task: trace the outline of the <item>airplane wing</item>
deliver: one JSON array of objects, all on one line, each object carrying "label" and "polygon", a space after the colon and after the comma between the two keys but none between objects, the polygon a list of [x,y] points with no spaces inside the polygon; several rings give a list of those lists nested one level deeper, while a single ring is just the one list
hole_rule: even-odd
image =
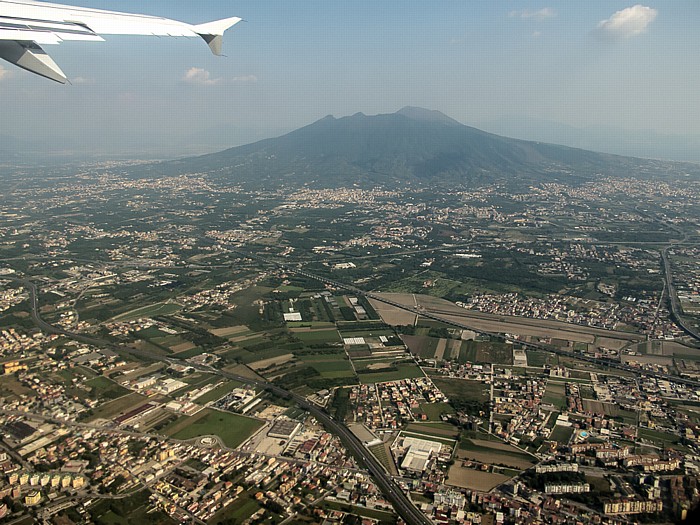
[{"label": "airplane wing", "polygon": [[193,25],[160,17],[116,12],[30,0],[0,0],[0,57],[22,68],[60,83],[65,83],[67,78],[60,68],[43,49],[43,45],[59,44],[64,40],[105,41],[100,35],[138,35],[202,37],[215,55],[220,55],[223,33],[242,19],[234,17],[198,25]]}]

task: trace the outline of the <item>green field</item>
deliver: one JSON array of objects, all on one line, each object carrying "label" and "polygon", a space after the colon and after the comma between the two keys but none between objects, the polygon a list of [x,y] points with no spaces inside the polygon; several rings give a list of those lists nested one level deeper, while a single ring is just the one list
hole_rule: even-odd
[{"label": "green field", "polygon": [[176,303],[166,302],[162,302],[142,307],[126,312],[116,316],[111,320],[116,321],[124,321],[135,320],[141,318],[147,318],[155,316],[171,315],[182,310],[182,306]]},{"label": "green field", "polygon": [[89,418],[89,420],[94,420],[100,418],[109,419],[129,410],[137,407],[146,402],[147,398],[141,394],[135,393],[131,393],[124,396],[105,403],[97,407],[92,410],[93,414]]},{"label": "green field", "polygon": [[643,427],[638,427],[638,438],[647,440],[655,443],[661,445],[667,445],[677,444],[679,441],[679,436],[672,434]]},{"label": "green field", "polygon": [[383,442],[369,447],[370,452],[374,455],[377,460],[385,467],[388,472],[392,473],[396,472],[396,467],[392,458],[390,458],[385,446]]},{"label": "green field", "polygon": [[453,378],[445,378],[437,376],[430,377],[436,387],[440,389],[448,398],[451,401],[460,402],[479,401],[489,401],[489,385],[478,381]]},{"label": "green field", "polygon": [[461,347],[458,362],[462,364],[469,363],[483,363],[513,365],[513,345],[497,342],[463,341]]},{"label": "green field", "polygon": [[565,392],[565,387],[564,383],[559,383],[551,381],[548,381],[542,403],[545,404],[550,404],[561,409],[567,408],[567,404]]},{"label": "green field", "polygon": [[344,354],[330,354],[328,355],[318,355],[302,356],[302,361],[318,371],[322,377],[332,379],[350,377],[355,375],[350,362]]},{"label": "green field", "polygon": [[376,520],[382,525],[390,525],[396,523],[396,516],[392,513],[379,510],[371,509],[365,507],[347,504],[336,501],[324,501],[322,505],[326,508],[343,511],[349,513],[354,516],[361,516]]},{"label": "green field", "polygon": [[569,427],[558,425],[556,425],[553,430],[551,434],[549,440],[556,441],[562,444],[567,444],[569,441],[574,431],[573,427]]},{"label": "green field", "polygon": [[528,350],[526,351],[528,366],[533,367],[542,367],[546,365],[554,366],[558,364],[558,355],[545,352]]},{"label": "green field", "polygon": [[215,514],[209,521],[209,523],[242,523],[260,509],[260,505],[249,492],[243,492],[229,505]]},{"label": "green field", "polygon": [[116,399],[129,393],[130,391],[108,378],[103,376],[98,376],[86,382],[85,385],[91,388],[91,396],[103,399]]},{"label": "green field", "polygon": [[396,370],[381,371],[376,373],[364,373],[358,375],[360,382],[365,384],[381,382],[396,381],[402,379],[424,377],[422,370],[416,365],[412,363],[400,363],[396,365]]},{"label": "green field", "polygon": [[264,424],[256,419],[250,418],[231,413],[205,409],[207,413],[197,419],[171,436],[176,439],[186,440],[207,435],[217,435],[224,443],[228,448],[234,448],[242,443]]},{"label": "green field", "polygon": [[95,504],[90,507],[89,512],[94,521],[98,525],[129,525],[135,523],[143,524],[166,525],[175,524],[176,522],[168,517],[164,512],[160,511],[154,512],[152,507],[149,502],[150,491],[143,490],[130,496],[118,499],[105,499],[97,500]]},{"label": "green field", "polygon": [[222,397],[228,393],[232,390],[243,385],[239,381],[229,381],[221,385],[195,399],[195,403],[203,405],[211,401],[215,401]]},{"label": "green field", "polygon": [[422,403],[418,412],[426,415],[430,421],[441,421],[441,415],[446,414],[454,414],[455,411],[449,403]]},{"label": "green field", "polygon": [[307,344],[330,343],[340,343],[341,339],[337,331],[338,330],[316,330],[312,331],[295,331],[294,336],[298,339]]}]

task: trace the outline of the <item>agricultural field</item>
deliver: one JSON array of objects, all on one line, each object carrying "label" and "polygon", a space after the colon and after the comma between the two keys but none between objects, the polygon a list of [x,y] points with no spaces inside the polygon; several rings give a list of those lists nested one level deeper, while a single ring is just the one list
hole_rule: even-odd
[{"label": "agricultural field", "polygon": [[209,332],[218,337],[227,338],[237,336],[246,335],[250,333],[250,331],[248,327],[244,325],[236,325],[227,327],[215,328],[209,329]]},{"label": "agricultural field", "polygon": [[569,427],[560,425],[555,425],[550,435],[549,440],[556,441],[562,444],[568,444],[569,441],[574,431],[573,427]]},{"label": "agricultural field", "polygon": [[559,364],[558,355],[545,352],[531,350],[526,350],[527,360],[529,367],[536,367],[540,368],[546,365],[549,366],[556,366]]},{"label": "agricultural field", "polygon": [[536,458],[510,445],[504,443],[478,439],[462,438],[459,444],[459,449],[457,453],[459,458],[473,460],[486,464],[503,465],[517,469],[523,470],[529,468],[536,462]]},{"label": "agricultural field", "polygon": [[182,310],[182,306],[174,302],[162,302],[151,305],[141,307],[118,315],[112,318],[112,321],[121,322],[157,316],[171,315]]},{"label": "agricultural field", "polygon": [[417,413],[421,413],[426,415],[430,421],[441,421],[441,415],[451,415],[455,413],[454,408],[448,403],[422,403]]},{"label": "agricultural field", "polygon": [[337,330],[319,329],[313,330],[295,329],[291,331],[295,337],[307,345],[311,345],[323,343],[328,344],[336,344],[342,342],[339,334]]},{"label": "agricultural field", "polygon": [[93,421],[97,419],[110,419],[118,416],[144,403],[148,399],[144,396],[137,393],[131,393],[109,402],[105,403],[94,409],[92,414],[88,419],[89,421]]},{"label": "agricultural field", "polygon": [[305,355],[301,357],[302,361],[318,371],[321,377],[332,379],[343,378],[350,378],[355,376],[351,363],[345,354],[321,354],[317,355]]},{"label": "agricultural field", "polygon": [[236,388],[242,386],[241,382],[230,380],[218,386],[206,393],[198,397],[193,401],[196,403],[202,405],[206,404],[210,402],[215,401],[222,397]]},{"label": "agricultural field", "polygon": [[91,392],[90,393],[91,397],[101,399],[116,399],[129,393],[130,391],[107,377],[102,376],[98,376],[86,382],[85,385],[91,388]]},{"label": "agricultural field", "polygon": [[404,431],[423,434],[429,436],[453,439],[457,438],[459,434],[458,429],[453,425],[446,423],[420,423],[409,423],[406,427]]},{"label": "agricultural field", "polygon": [[564,383],[548,381],[542,403],[545,404],[549,404],[562,409],[566,408],[567,404],[566,402],[565,387]]},{"label": "agricultural field", "polygon": [[511,478],[507,476],[500,474],[485,472],[463,467],[458,464],[450,466],[447,479],[446,484],[458,487],[486,492],[491,490],[500,484],[505,482]]},{"label": "agricultural field", "polygon": [[242,443],[264,424],[259,420],[227,412],[205,409],[190,419],[185,426],[178,425],[177,430],[172,434],[173,429],[165,430],[170,436],[176,439],[186,440],[207,435],[217,435],[227,447],[234,448]]},{"label": "agricultural field", "polygon": [[260,504],[250,492],[243,492],[229,505],[218,512],[208,521],[211,523],[242,523],[247,520],[261,508]]},{"label": "agricultural field", "polygon": [[441,339],[426,336],[410,335],[402,335],[401,338],[404,342],[411,353],[424,359],[434,359],[436,355],[436,350]]},{"label": "agricultural field", "polygon": [[506,343],[485,341],[463,341],[458,358],[459,363],[483,363],[509,365],[513,365],[513,352],[512,345]]},{"label": "agricultural field", "polygon": [[419,367],[413,363],[397,363],[392,369],[388,369],[377,372],[373,372],[358,374],[359,381],[365,384],[394,381],[411,378],[424,377],[424,374],[420,367]]},{"label": "agricultural field", "polygon": [[394,461],[391,453],[388,447],[385,443],[381,443],[368,447],[370,451],[381,464],[393,475],[398,475],[398,471],[396,465]]}]

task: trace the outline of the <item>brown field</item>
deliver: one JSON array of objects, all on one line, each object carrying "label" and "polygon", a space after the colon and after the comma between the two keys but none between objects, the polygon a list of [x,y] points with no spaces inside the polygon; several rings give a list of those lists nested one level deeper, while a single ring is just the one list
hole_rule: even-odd
[{"label": "brown field", "polygon": [[447,339],[440,338],[438,342],[437,347],[435,351],[434,358],[440,360],[444,359],[445,350],[448,342]]},{"label": "brown field", "polygon": [[265,381],[265,379],[250,368],[246,365],[240,364],[224,367],[224,371],[244,377],[253,379],[258,380]]},{"label": "brown field", "polygon": [[627,355],[621,355],[621,361],[626,364],[632,362],[647,364],[654,364],[670,366],[673,365],[673,357],[668,357],[652,355],[646,355],[642,356],[638,355],[633,356]]},{"label": "brown field", "polygon": [[271,366],[276,366],[284,364],[294,359],[294,354],[290,353],[283,355],[261,360],[250,364],[249,367],[256,371],[258,371],[267,368]]},{"label": "brown field", "polygon": [[247,326],[243,325],[238,325],[234,326],[215,329],[210,329],[209,332],[216,336],[221,337],[227,338],[241,333],[249,330]]},{"label": "brown field", "polygon": [[629,340],[618,338],[602,337],[598,336],[595,342],[596,345],[612,349],[618,351],[628,344],[629,344]]},{"label": "brown field", "polygon": [[587,399],[583,399],[584,410],[602,415],[606,415],[612,417],[619,416],[620,414],[619,408],[615,404],[592,400]]},{"label": "brown field", "polygon": [[457,452],[457,457],[461,459],[468,459],[482,463],[492,465],[505,465],[517,469],[524,470],[531,467],[533,463],[523,458],[514,457],[506,454],[499,454],[496,450],[492,453],[466,450],[459,449]]},{"label": "brown field", "polygon": [[700,351],[699,349],[686,346],[680,343],[674,342],[664,341],[662,342],[663,350],[663,355],[668,356],[679,354],[682,355],[696,355],[700,356]]},{"label": "brown field", "polygon": [[136,393],[131,393],[101,405],[94,409],[94,415],[87,420],[91,421],[99,418],[110,419],[138,406],[147,400],[146,396]]},{"label": "brown field", "polygon": [[401,335],[402,340],[412,354],[420,356],[427,359],[432,359],[436,352],[433,349],[436,339],[431,337],[425,336]]},{"label": "brown field", "polygon": [[412,313],[372,299],[368,300],[380,316],[383,322],[393,326],[400,325],[413,325],[416,319],[416,315]]},{"label": "brown field", "polygon": [[[529,458],[528,454],[508,444],[484,440],[472,439],[471,442],[483,450],[471,450],[467,448],[460,448],[457,452],[457,457],[463,459],[469,459],[483,463],[488,464],[506,465],[518,469],[526,469],[532,466],[535,460]],[[490,449],[492,452],[482,449]]]},{"label": "brown field", "polygon": [[172,423],[168,425],[159,432],[165,435],[171,436],[182,430],[192,424],[208,415],[212,411],[208,409],[204,409],[192,416],[183,416],[179,418]]},{"label": "brown field", "polygon": [[177,353],[186,351],[196,347],[197,346],[193,343],[188,341],[177,345],[171,346],[170,349],[173,353]]},{"label": "brown field", "polygon": [[457,438],[458,434],[457,430],[453,430],[448,428],[442,428],[435,426],[428,425],[419,423],[409,423],[405,430],[408,432],[438,436],[453,439]]},{"label": "brown field", "polygon": [[165,363],[156,363],[151,365],[143,367],[138,367],[134,370],[132,372],[126,373],[119,379],[131,381],[140,377],[143,376],[154,373],[160,370],[165,367]]},{"label": "brown field", "polygon": [[[521,317],[496,315],[463,309],[444,299],[423,295],[388,293],[379,295],[413,308],[416,302],[427,311],[475,329],[490,332],[506,332],[525,336],[542,337],[547,337],[569,341],[594,343],[596,337],[603,338],[612,346],[616,340],[621,340],[625,344],[630,341],[640,341],[644,337],[638,334],[588,327],[557,321],[532,319]],[[413,316],[412,312],[406,312],[409,316]]]},{"label": "brown field", "polygon": [[382,362],[378,362],[380,363],[374,363],[367,365],[366,369],[371,370],[380,370],[393,367],[392,363]]},{"label": "brown field", "polygon": [[478,471],[466,468],[456,464],[450,467],[446,484],[463,488],[471,489],[485,492],[489,491],[498,485],[510,479],[506,475]]},{"label": "brown field", "polygon": [[446,354],[445,357],[456,361],[459,357],[462,344],[462,340],[450,340],[449,350]]}]

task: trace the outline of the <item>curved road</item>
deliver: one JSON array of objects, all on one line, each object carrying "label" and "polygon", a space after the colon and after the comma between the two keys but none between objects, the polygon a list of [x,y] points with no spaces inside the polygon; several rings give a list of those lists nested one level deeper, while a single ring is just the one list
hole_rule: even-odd
[{"label": "curved road", "polygon": [[682,318],[680,305],[673,282],[672,270],[668,254],[670,247],[666,247],[661,251],[663,267],[664,277],[669,298],[671,316],[679,327],[687,334],[700,342],[700,333],[693,327],[692,327]]},{"label": "curved road", "polygon": [[[267,390],[277,396],[295,401],[300,407],[309,412],[331,432],[340,438],[342,442],[355,457],[357,461],[369,471],[387,500],[391,502],[397,512],[408,525],[433,525],[432,521],[422,512],[415,505],[387,473],[377,459],[367,450],[359,439],[342,423],[335,420],[324,410],[308,402],[305,398],[267,382],[252,379],[209,367],[200,367],[205,371],[227,378],[254,385]],[[127,347],[115,345],[99,339],[51,325],[40,317],[38,305],[38,291],[35,284],[25,279],[13,279],[30,289],[31,315],[35,323],[45,332],[63,335],[89,344],[127,353],[150,360],[167,362],[178,361],[171,358]]]}]

